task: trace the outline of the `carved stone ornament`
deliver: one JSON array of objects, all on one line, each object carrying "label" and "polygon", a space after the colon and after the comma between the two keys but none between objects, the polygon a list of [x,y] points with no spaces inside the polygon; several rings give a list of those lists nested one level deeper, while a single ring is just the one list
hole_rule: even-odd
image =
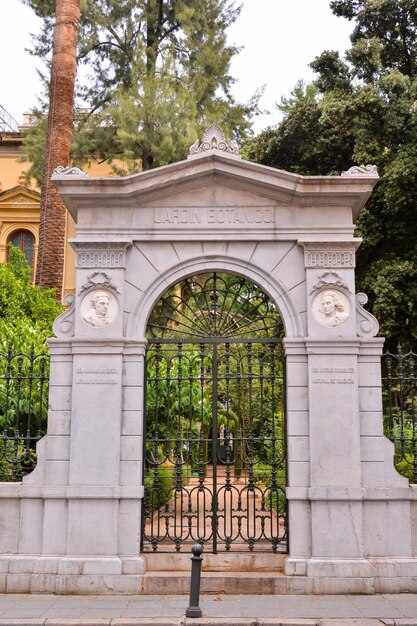
[{"label": "carved stone ornament", "polygon": [[76,253],[76,267],[82,269],[98,270],[102,268],[105,270],[114,269],[122,269],[126,267],[126,249],[132,245],[131,238],[123,240],[103,241],[86,241],[70,240],[72,246]]},{"label": "carved stone ornament", "polygon": [[371,338],[377,335],[379,331],[379,324],[376,318],[369,312],[364,309],[364,305],[368,302],[368,296],[364,293],[358,293],[356,296],[356,315],[357,335],[364,338]]},{"label": "carved stone ornament", "polygon": [[52,177],[65,175],[66,176],[88,176],[88,174],[80,169],[76,167],[71,167],[57,166],[53,171]]},{"label": "carved stone ornament", "polygon": [[341,172],[341,176],[347,177],[348,176],[368,176],[377,177],[379,176],[378,171],[376,165],[361,165],[357,166],[352,166],[349,170]]},{"label": "carved stone ornament", "polygon": [[231,141],[227,144],[223,131],[215,124],[211,124],[204,133],[202,144],[199,144],[198,140],[190,147],[189,158],[200,156],[212,153],[224,153],[240,159],[239,149],[235,141]]},{"label": "carved stone ornament", "polygon": [[118,303],[114,294],[107,290],[103,289],[95,289],[88,292],[83,298],[80,307],[80,313],[81,317],[85,323],[92,327],[104,327],[108,326],[116,319],[118,311]]},{"label": "carved stone ornament", "polygon": [[14,204],[24,204],[29,202],[27,201],[30,201],[26,196],[22,195],[19,195],[12,198],[13,205]]},{"label": "carved stone ornament", "polygon": [[312,268],[319,267],[326,268],[355,268],[355,256],[356,248],[354,244],[350,243],[338,243],[340,244],[328,243],[314,243],[304,244],[304,248],[305,268]]},{"label": "carved stone ornament", "polygon": [[58,316],[55,320],[53,324],[53,329],[54,335],[58,338],[65,338],[74,336],[75,308],[75,297],[73,294],[69,294],[65,297],[64,301],[68,308]]},{"label": "carved stone ornament", "polygon": [[115,285],[111,281],[110,277],[104,272],[98,271],[88,275],[86,283],[80,288],[79,294],[98,288],[102,289],[109,290],[115,294],[121,295],[120,293]]},{"label": "carved stone ornament", "polygon": [[324,289],[316,294],[313,300],[312,307],[313,316],[320,325],[328,328],[340,326],[347,321],[350,315],[351,307],[348,297],[343,293],[337,289]]},{"label": "carved stone ornament", "polygon": [[317,281],[311,290],[310,295],[311,295],[317,291],[327,287],[328,288],[337,287],[351,293],[350,289],[337,272],[329,271],[325,272],[319,276]]},{"label": "carved stone ornament", "polygon": [[118,250],[102,250],[98,251],[96,250],[84,251],[77,251],[77,268],[94,268],[98,267],[109,268],[121,268],[125,267],[126,261],[126,254],[125,250],[120,251]]}]

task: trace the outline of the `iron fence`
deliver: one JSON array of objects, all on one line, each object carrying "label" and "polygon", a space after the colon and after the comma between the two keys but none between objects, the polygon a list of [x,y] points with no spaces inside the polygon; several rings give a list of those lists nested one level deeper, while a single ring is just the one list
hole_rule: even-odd
[{"label": "iron fence", "polygon": [[10,345],[7,353],[0,352],[0,425],[2,436],[0,454],[0,481],[15,482],[21,481],[22,477],[32,471],[36,464],[36,443],[46,432],[48,402],[49,365],[49,356],[45,353],[35,354],[33,346],[28,354],[21,352],[15,352]]},{"label": "iron fence", "polygon": [[[46,433],[48,402],[49,368],[49,355],[43,352],[35,355],[33,346],[30,353],[14,352],[11,345],[6,353],[0,351],[0,424],[1,434],[0,461],[0,481],[17,482],[25,475],[31,472],[36,464],[36,442]],[[394,443],[395,449],[394,463],[398,471],[413,483],[417,483],[417,395],[415,369],[417,354],[411,351],[405,352],[398,346],[397,353],[385,352],[382,359],[382,392],[385,435]]]},{"label": "iron fence", "polygon": [[394,443],[395,449],[394,464],[400,474],[406,477],[413,483],[417,483],[417,407],[415,365],[417,355],[412,351],[404,352],[399,344],[396,354],[387,351],[382,357],[382,389],[384,420],[384,433]]}]

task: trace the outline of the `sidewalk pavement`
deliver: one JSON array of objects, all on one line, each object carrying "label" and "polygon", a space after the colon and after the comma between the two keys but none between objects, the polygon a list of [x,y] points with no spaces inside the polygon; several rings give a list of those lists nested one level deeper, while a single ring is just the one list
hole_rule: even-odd
[{"label": "sidewalk pavement", "polygon": [[417,626],[417,594],[339,595],[202,595],[200,599],[202,618],[185,618],[185,612],[190,600],[186,595],[169,596],[165,595],[120,595],[62,596],[47,594],[0,594],[0,626],[203,626],[383,626]]}]

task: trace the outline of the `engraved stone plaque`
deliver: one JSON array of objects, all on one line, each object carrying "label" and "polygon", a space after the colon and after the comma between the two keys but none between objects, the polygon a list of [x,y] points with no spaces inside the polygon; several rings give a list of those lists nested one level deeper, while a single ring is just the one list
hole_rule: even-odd
[{"label": "engraved stone plaque", "polygon": [[93,327],[105,327],[111,324],[116,318],[118,311],[118,303],[116,297],[110,292],[104,289],[95,289],[86,294],[81,302],[80,311],[81,316],[84,322]]},{"label": "engraved stone plaque", "polygon": [[349,317],[351,308],[350,302],[347,296],[337,289],[324,289],[315,295],[312,305],[313,315],[316,321],[321,325],[325,327],[336,327],[346,322]]}]

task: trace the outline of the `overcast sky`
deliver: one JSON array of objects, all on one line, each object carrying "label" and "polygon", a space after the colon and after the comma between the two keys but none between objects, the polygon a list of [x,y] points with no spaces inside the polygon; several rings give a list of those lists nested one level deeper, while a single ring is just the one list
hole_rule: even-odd
[{"label": "overcast sky", "polygon": [[[259,87],[266,86],[261,103],[262,109],[270,110],[270,115],[263,115],[256,120],[254,127],[256,132],[279,121],[280,115],[275,106],[281,95],[288,95],[298,79],[312,80],[312,72],[307,65],[325,49],[346,50],[349,46],[349,35],[353,26],[346,20],[333,16],[329,8],[329,0],[244,0],[242,13],[235,24],[229,30],[230,42],[244,48],[232,62],[231,73],[236,79],[234,94],[239,101],[247,101]],[[37,97],[41,90],[36,70],[42,64],[24,51],[30,46],[30,33],[37,32],[40,22],[29,8],[21,4],[20,0],[1,0],[3,9],[0,24],[0,55],[1,61],[0,104],[21,124],[23,113],[36,105]]]}]

